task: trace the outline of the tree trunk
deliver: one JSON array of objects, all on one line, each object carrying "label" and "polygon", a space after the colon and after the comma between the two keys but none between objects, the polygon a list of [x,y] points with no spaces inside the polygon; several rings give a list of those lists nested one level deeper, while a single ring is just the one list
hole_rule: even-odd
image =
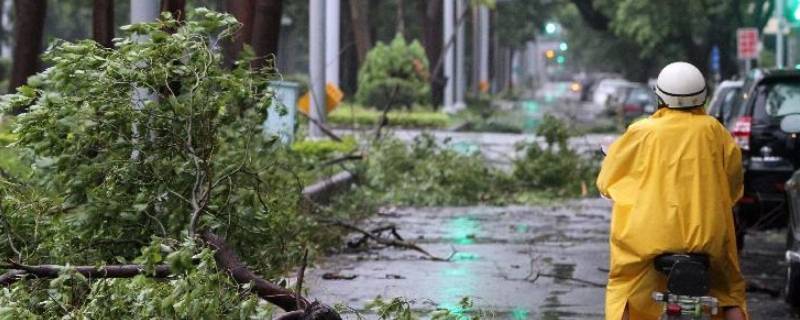
[{"label": "tree trunk", "polygon": [[282,11],[282,0],[255,0],[255,7],[253,21],[253,28],[251,42],[256,58],[250,65],[254,68],[259,68],[264,66],[271,67],[267,62],[274,59],[278,52],[278,44],[280,36],[280,32]]},{"label": "tree trunk", "polygon": [[[396,22],[396,34],[399,34],[405,37],[405,32],[404,11],[405,9],[404,0],[396,0],[397,1]],[[431,1],[434,2],[439,2],[437,1]]]},{"label": "tree trunk", "polygon": [[186,15],[185,10],[186,0],[162,0],[161,5],[161,12],[170,12],[175,19],[179,21],[184,21]]},{"label": "tree trunk", "polygon": [[[14,0],[15,18],[15,30],[14,45],[12,57],[13,61],[11,77],[9,84],[9,92],[15,92],[16,88],[26,83],[28,77],[36,73],[39,69],[39,57],[42,45],[44,21],[46,13],[46,0]],[[25,110],[13,110],[12,112],[16,114],[23,112]]]},{"label": "tree trunk", "polygon": [[351,32],[352,28],[352,19],[350,18],[349,1],[345,0],[340,2],[341,8],[341,28],[342,32],[341,37],[340,76],[340,87],[346,95],[351,95],[355,94],[357,87],[357,79],[359,68],[353,33]]},{"label": "tree trunk", "polygon": [[245,43],[250,44],[252,39],[254,10],[255,8],[255,0],[226,0],[226,10],[234,16],[242,25],[240,29],[235,34],[232,39],[227,40],[224,46],[224,64],[228,67],[232,67],[243,47]]},{"label": "tree trunk", "polygon": [[93,40],[107,48],[113,47],[112,40],[114,36],[114,5],[113,0],[94,0],[93,5]]},{"label": "tree trunk", "polygon": [[369,0],[350,0],[351,21],[357,53],[359,66],[364,63],[368,51],[371,47],[371,37],[368,17],[369,7]]},{"label": "tree trunk", "polygon": [[[0,0],[0,22],[2,21],[2,17],[4,17],[5,12],[4,10],[5,2],[4,0]],[[0,23],[0,42],[2,42],[6,37],[6,31],[4,27]],[[6,75],[7,70],[4,70],[0,69],[0,79],[4,79]],[[2,56],[2,43],[0,43],[0,56]]]},{"label": "tree trunk", "polygon": [[[422,17],[423,39],[422,38],[429,64],[433,73],[433,66],[440,58],[442,51],[443,26],[442,22],[443,10],[443,1],[420,0],[417,4],[418,16]],[[444,75],[441,69],[432,74],[430,79],[431,85],[432,105],[437,106],[442,103],[444,85],[445,87]]]}]

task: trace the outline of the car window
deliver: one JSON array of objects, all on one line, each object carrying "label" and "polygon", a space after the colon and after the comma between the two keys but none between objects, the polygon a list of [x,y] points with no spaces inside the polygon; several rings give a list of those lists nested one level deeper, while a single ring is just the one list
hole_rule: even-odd
[{"label": "car window", "polygon": [[776,84],[769,93],[767,97],[765,112],[770,116],[775,117],[781,117],[788,114],[800,113],[800,83],[793,83],[791,84]]},{"label": "car window", "polygon": [[763,86],[759,92],[754,111],[754,121],[758,123],[775,123],[782,117],[788,114],[796,114],[800,113],[800,82],[792,82],[790,83],[779,83]]},{"label": "car window", "polygon": [[741,88],[731,88],[725,95],[722,100],[720,104],[720,112],[724,123],[730,121],[732,113],[737,97],[741,92]]},{"label": "car window", "polygon": [[716,117],[720,115],[722,106],[724,103],[725,97],[729,95],[729,94],[733,88],[731,87],[725,87],[720,89],[716,96],[717,99],[712,100],[713,104],[711,104],[709,108],[708,113],[709,114]]},{"label": "car window", "polygon": [[652,98],[648,90],[638,89],[633,90],[628,96],[626,100],[626,103],[639,103],[644,104],[651,101]]}]

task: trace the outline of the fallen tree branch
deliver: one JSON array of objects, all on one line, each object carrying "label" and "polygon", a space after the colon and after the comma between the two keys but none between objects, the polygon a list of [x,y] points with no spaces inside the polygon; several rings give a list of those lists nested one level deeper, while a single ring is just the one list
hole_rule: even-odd
[{"label": "fallen tree branch", "polygon": [[[284,319],[342,320],[337,312],[331,307],[316,301],[312,303],[299,293],[294,293],[287,289],[271,283],[256,275],[243,264],[233,250],[221,237],[209,231],[203,231],[201,237],[208,245],[216,250],[214,255],[217,264],[233,277],[238,284],[251,284],[251,290],[265,300],[289,312]],[[292,311],[302,311],[302,314],[292,313]]]},{"label": "fallen tree branch", "polygon": [[267,301],[276,305],[286,311],[302,310],[311,305],[310,302],[304,298],[298,296],[289,290],[271,283],[256,275],[243,264],[233,250],[225,242],[222,238],[208,231],[204,231],[201,235],[202,239],[211,247],[216,250],[214,255],[219,267],[222,268],[232,276],[237,283],[243,284],[252,283],[251,290]]},{"label": "fallen tree branch", "polygon": [[172,273],[167,265],[156,265],[152,273],[146,272],[145,266],[136,264],[126,265],[90,266],[79,266],[69,267],[58,265],[25,265],[14,262],[4,265],[0,265],[1,268],[10,270],[0,277],[0,286],[8,286],[20,280],[29,279],[43,278],[47,279],[56,278],[65,270],[71,269],[90,279],[119,278],[130,278],[139,275],[143,275],[154,278],[166,278]]},{"label": "fallen tree branch", "polygon": [[426,250],[415,244],[407,241],[394,239],[388,239],[377,236],[370,232],[351,224],[337,220],[322,219],[321,222],[341,227],[361,234],[365,237],[374,241],[379,244],[386,246],[394,247],[416,251],[424,255],[434,261],[451,261],[456,252],[455,250],[446,258],[437,257],[433,255]]},{"label": "fallen tree branch", "polygon": [[327,177],[318,181],[313,184],[306,187],[302,190],[302,195],[313,203],[315,204],[328,202],[333,194],[357,180],[357,175],[348,171],[342,171],[333,176]]},{"label": "fallen tree branch", "polygon": [[319,127],[323,133],[335,141],[340,142],[343,140],[337,135],[329,128],[323,123],[317,120],[302,112],[298,113],[302,115]]},{"label": "fallen tree branch", "polygon": [[541,273],[537,273],[535,278],[542,277],[546,277],[555,279],[559,280],[570,281],[588,285],[595,287],[604,288],[606,287],[606,284],[591,281],[567,276],[563,276],[554,274]]},{"label": "fallen tree branch", "polygon": [[320,167],[326,167],[349,161],[363,160],[365,158],[364,155],[359,153],[360,154],[349,154],[336,158],[327,161],[320,164]]}]

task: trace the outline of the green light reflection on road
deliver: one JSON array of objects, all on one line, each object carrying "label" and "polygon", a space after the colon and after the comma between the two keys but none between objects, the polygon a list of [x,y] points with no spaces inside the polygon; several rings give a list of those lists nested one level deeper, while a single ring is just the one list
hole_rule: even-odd
[{"label": "green light reflection on road", "polygon": [[475,234],[478,230],[479,227],[477,222],[472,219],[468,217],[459,217],[454,219],[449,223],[448,228],[450,236],[454,239],[455,244],[464,245],[468,245],[474,243]]},{"label": "green light reflection on road", "polygon": [[520,308],[516,308],[511,311],[511,318],[515,320],[524,320],[528,319],[529,315],[529,311],[525,309]]}]

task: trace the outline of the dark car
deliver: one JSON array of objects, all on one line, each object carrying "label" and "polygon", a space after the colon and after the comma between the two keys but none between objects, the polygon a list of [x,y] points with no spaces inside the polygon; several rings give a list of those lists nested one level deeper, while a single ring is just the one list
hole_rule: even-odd
[{"label": "dark car", "polygon": [[[784,288],[786,300],[794,307],[800,307],[800,170],[797,170],[785,185],[787,204],[789,211],[789,217],[787,231],[787,248],[786,255],[787,267],[785,288]],[[800,134],[800,111],[795,111],[799,113],[785,115],[781,122],[781,130],[790,135],[790,139],[787,143],[787,149],[794,154],[800,152],[800,145],[798,137]]]},{"label": "dark car", "polygon": [[758,228],[780,226],[786,221],[785,190],[785,183],[799,166],[797,152],[791,151],[788,147],[793,134],[781,131],[780,123],[784,116],[800,111],[800,70],[766,70],[756,69],[747,76],[741,92],[731,109],[730,120],[726,125],[741,148],[743,161],[745,190],[744,195],[734,208],[734,212],[737,224],[737,238],[739,245],[743,245],[745,228],[752,227]]}]

